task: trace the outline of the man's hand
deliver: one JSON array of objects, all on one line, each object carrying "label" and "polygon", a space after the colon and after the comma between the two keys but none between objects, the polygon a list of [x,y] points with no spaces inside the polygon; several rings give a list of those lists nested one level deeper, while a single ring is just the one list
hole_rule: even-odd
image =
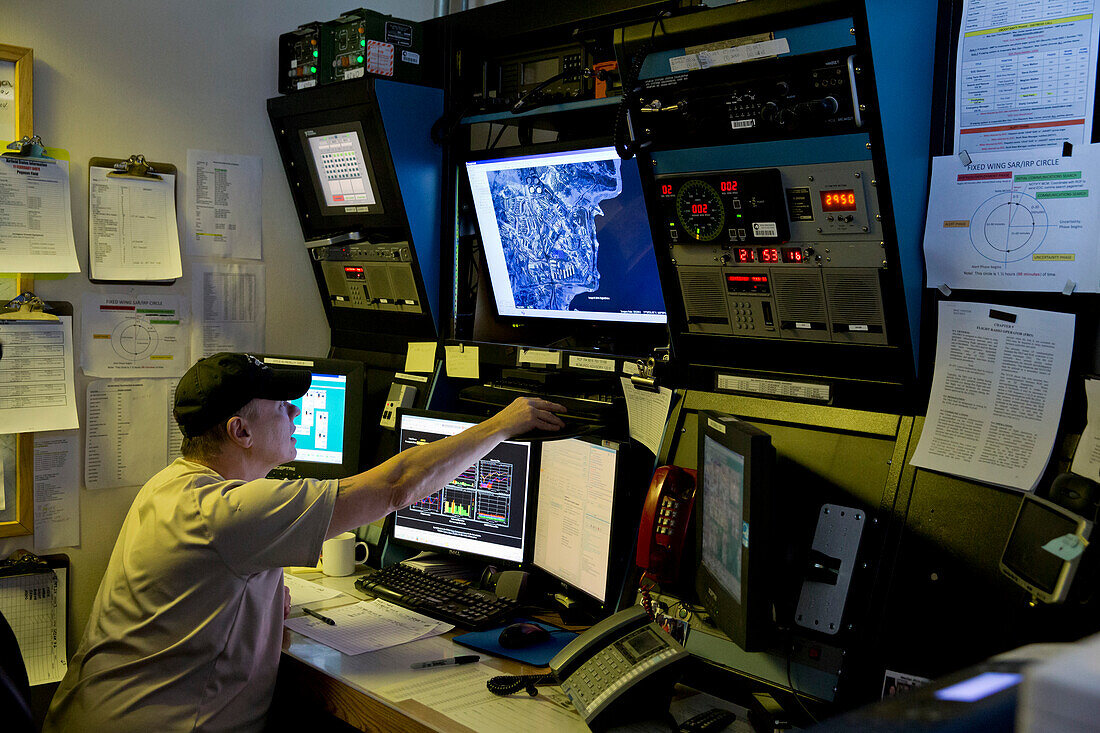
[{"label": "man's hand", "polygon": [[560,430],[566,424],[556,413],[566,413],[566,408],[560,404],[537,398],[521,397],[490,418],[504,433],[508,438],[537,429],[552,431]]},{"label": "man's hand", "polygon": [[291,608],[291,597],[289,589],[285,585],[283,586],[284,594],[284,601],[283,606],[284,616],[284,620],[289,616]]}]

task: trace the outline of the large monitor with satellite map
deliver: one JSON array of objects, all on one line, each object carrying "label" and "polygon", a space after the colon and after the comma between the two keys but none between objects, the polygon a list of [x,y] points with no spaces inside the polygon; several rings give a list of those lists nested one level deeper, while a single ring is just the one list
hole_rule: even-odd
[{"label": "large monitor with satellite map", "polygon": [[665,324],[666,314],[636,159],[622,161],[612,146],[587,148],[467,161],[466,168],[497,314],[505,318],[529,318],[616,324]]}]

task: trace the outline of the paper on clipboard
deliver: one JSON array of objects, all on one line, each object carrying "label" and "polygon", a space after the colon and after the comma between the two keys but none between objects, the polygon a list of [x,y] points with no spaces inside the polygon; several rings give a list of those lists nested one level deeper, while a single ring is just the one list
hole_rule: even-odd
[{"label": "paper on clipboard", "polygon": [[93,165],[89,170],[89,269],[92,280],[139,281],[173,280],[183,276],[175,202],[175,176],[167,173],[152,177],[109,176],[113,169]]},{"label": "paper on clipboard", "polygon": [[4,272],[62,273],[79,272],[73,229],[68,160],[0,156],[0,264]]},{"label": "paper on clipboard", "polygon": [[62,316],[59,321],[27,321],[0,319],[0,343],[4,350],[4,358],[0,360],[0,423],[5,433],[71,429],[79,427],[75,402],[73,355],[72,316]]},{"label": "paper on clipboard", "polygon": [[62,567],[48,572],[0,577],[0,610],[14,631],[32,686],[61,681],[67,669],[67,656],[66,647],[67,569]]}]

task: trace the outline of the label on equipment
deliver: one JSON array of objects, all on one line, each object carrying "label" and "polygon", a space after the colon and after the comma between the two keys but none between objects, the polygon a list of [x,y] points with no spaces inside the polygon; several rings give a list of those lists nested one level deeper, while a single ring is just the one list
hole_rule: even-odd
[{"label": "label on equipment", "polygon": [[848,324],[848,330],[851,331],[869,332],[869,325],[864,325]]},{"label": "label on equipment", "polygon": [[615,369],[615,360],[602,358],[573,355],[569,355],[568,360],[569,367],[614,373]]},{"label": "label on equipment", "polygon": [[755,237],[778,237],[778,230],[776,222],[756,222],[752,224]]},{"label": "label on equipment", "polygon": [[406,63],[417,65],[420,63],[420,54],[410,51],[402,50],[401,56],[401,60]]},{"label": "label on equipment", "polygon": [[777,396],[790,397],[827,403],[830,399],[830,387],[826,385],[779,380],[760,379],[734,375],[718,374],[716,382],[716,389]]},{"label": "label on equipment", "polygon": [[296,88],[300,90],[303,89],[313,87],[317,85],[317,79],[302,81],[297,83]]},{"label": "label on equipment", "polygon": [[802,329],[812,329],[813,327],[811,323],[807,322],[795,322],[794,324],[795,328]]},{"label": "label on equipment", "polygon": [[751,128],[755,127],[755,119],[745,119],[743,120],[731,120],[731,129],[742,129]]},{"label": "label on equipment", "polygon": [[385,41],[394,45],[408,47],[412,45],[413,27],[407,24],[391,22],[385,23]]},{"label": "label on equipment", "polygon": [[351,69],[345,72],[344,77],[345,81],[347,79],[362,78],[364,75],[364,69],[361,67],[356,69]]}]

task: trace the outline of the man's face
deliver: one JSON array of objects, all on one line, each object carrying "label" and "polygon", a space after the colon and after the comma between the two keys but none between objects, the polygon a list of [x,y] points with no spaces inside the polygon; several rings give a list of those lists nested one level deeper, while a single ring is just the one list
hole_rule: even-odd
[{"label": "man's face", "polygon": [[296,441],[294,437],[295,426],[293,421],[300,413],[299,408],[290,402],[261,399],[255,399],[250,404],[252,408],[245,419],[253,439],[252,452],[254,458],[269,464],[273,467],[293,460],[296,456]]}]

